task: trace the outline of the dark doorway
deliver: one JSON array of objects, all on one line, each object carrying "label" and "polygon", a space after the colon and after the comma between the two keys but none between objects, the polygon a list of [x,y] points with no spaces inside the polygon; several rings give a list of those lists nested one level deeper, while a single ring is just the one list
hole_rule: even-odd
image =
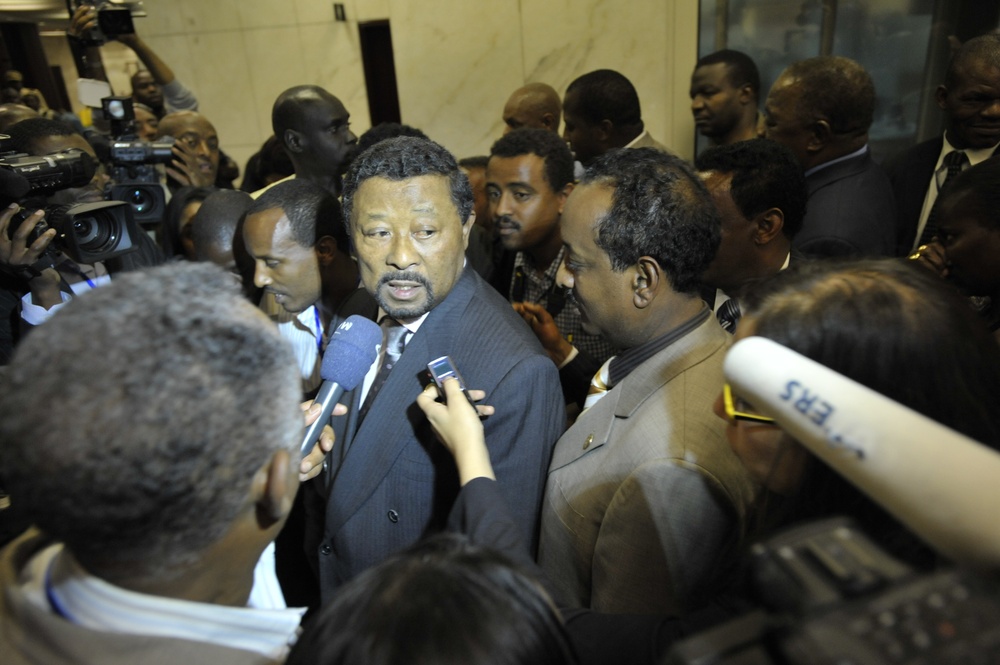
[{"label": "dark doorway", "polygon": [[360,42],[369,106],[371,127],[384,122],[401,122],[390,26],[388,19],[359,23]]}]

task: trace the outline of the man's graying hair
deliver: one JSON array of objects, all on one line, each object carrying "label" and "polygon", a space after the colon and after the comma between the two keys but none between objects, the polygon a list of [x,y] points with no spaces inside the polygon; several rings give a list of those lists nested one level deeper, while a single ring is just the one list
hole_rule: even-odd
[{"label": "man's graying hair", "polygon": [[125,565],[131,571],[164,576],[191,562],[228,531],[245,506],[254,474],[279,450],[296,451],[302,422],[298,405],[300,385],[292,350],[240,292],[233,278],[214,265],[183,262],[120,276],[112,283],[76,298],[23,341],[7,371],[0,403],[0,467],[12,497],[44,532],[65,544],[82,564]]},{"label": "man's graying hair", "polygon": [[667,276],[673,289],[682,293],[696,293],[700,276],[712,261],[720,241],[721,221],[710,195],[699,177],[684,160],[651,148],[614,150],[601,156],[585,173],[580,185],[604,185],[614,189],[612,205],[608,213],[597,225],[596,244],[608,254],[613,270],[620,272],[636,264],[642,256],[650,256],[656,260]]},{"label": "man's graying hair", "polygon": [[454,157],[444,148],[431,140],[412,137],[399,137],[379,142],[359,155],[344,177],[342,203],[347,226],[351,223],[354,196],[362,183],[370,178],[379,177],[395,181],[401,181],[425,175],[441,175],[449,178],[452,201],[458,211],[462,224],[467,223],[473,208],[473,195],[467,176],[459,167]]}]

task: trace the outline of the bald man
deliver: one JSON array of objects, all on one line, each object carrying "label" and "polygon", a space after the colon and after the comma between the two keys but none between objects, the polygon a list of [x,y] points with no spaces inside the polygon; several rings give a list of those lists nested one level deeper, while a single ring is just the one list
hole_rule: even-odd
[{"label": "bald man", "polygon": [[536,82],[528,84],[514,91],[508,99],[503,110],[503,119],[505,124],[504,135],[519,128],[533,128],[544,129],[558,133],[561,119],[562,105],[558,93],[548,84]]}]

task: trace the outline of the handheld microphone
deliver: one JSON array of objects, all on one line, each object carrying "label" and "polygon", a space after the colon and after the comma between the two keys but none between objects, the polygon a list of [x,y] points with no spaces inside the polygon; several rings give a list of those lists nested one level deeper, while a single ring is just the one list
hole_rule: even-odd
[{"label": "handheld microphone", "polygon": [[737,392],[763,414],[776,418],[779,425],[810,451],[877,502],[938,551],[956,562],[987,569],[1000,568],[1000,535],[994,511],[1000,503],[1000,453],[766,338],[749,337],[733,345],[724,362],[724,375]]},{"label": "handheld microphone", "polygon": [[323,382],[314,401],[321,405],[321,412],[318,418],[307,428],[300,447],[303,458],[311,452],[338,401],[345,391],[353,390],[364,378],[377,356],[382,340],[382,329],[370,319],[357,315],[351,315],[336,329],[323,356],[320,372]]}]

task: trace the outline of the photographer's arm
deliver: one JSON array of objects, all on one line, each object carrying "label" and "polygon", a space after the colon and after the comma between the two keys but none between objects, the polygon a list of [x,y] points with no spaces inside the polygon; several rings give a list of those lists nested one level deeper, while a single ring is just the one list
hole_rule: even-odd
[{"label": "photographer's arm", "polygon": [[137,33],[120,35],[115,38],[133,50],[145,66],[156,83],[162,86],[167,108],[169,112],[187,110],[198,111],[198,101],[196,96],[177,79],[173,71]]}]

